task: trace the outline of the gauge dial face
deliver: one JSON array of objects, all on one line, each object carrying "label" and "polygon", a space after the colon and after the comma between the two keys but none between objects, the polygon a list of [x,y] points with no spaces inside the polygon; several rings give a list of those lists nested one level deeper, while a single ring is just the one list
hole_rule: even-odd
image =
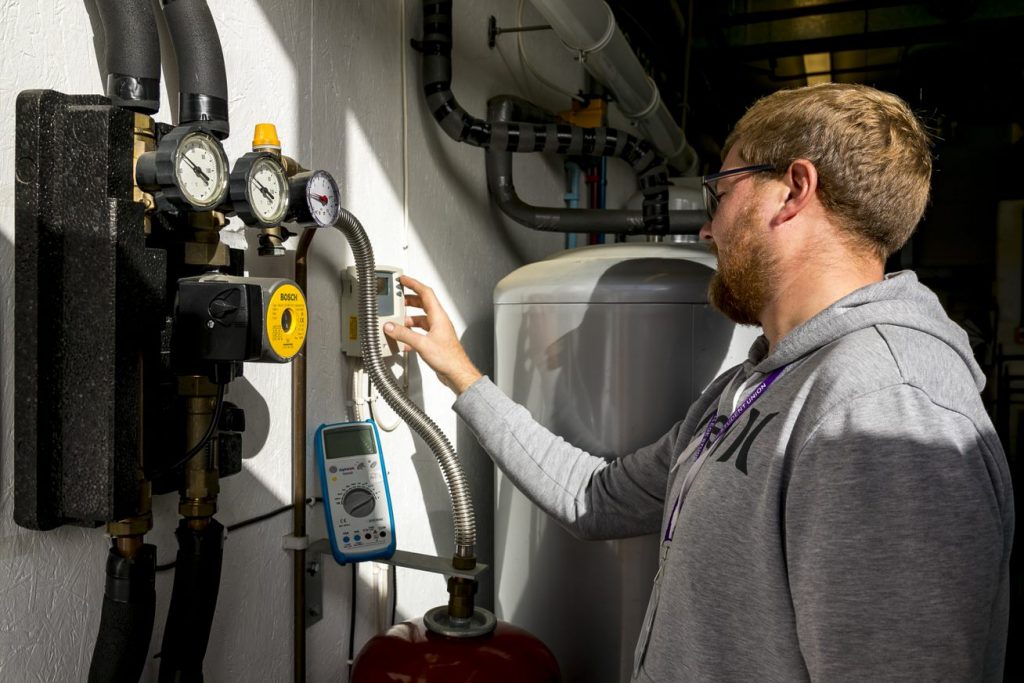
[{"label": "gauge dial face", "polygon": [[277,225],[284,217],[288,208],[288,183],[286,173],[278,161],[263,156],[253,163],[246,180],[246,197],[253,213],[257,219],[268,225]]},{"label": "gauge dial face", "polygon": [[321,228],[333,225],[336,221],[340,212],[340,194],[337,185],[331,175],[325,171],[317,171],[308,180],[306,186],[306,199],[313,219]]},{"label": "gauge dial face", "polygon": [[196,131],[185,136],[179,144],[175,154],[174,171],[178,187],[185,199],[197,209],[211,209],[223,202],[227,189],[228,174],[226,157],[220,143],[207,133]]}]

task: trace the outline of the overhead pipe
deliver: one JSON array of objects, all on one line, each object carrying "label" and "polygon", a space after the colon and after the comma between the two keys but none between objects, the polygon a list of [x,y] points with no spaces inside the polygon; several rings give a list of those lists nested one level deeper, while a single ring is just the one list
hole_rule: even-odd
[{"label": "overhead pipe", "polygon": [[565,45],[577,53],[588,72],[613,93],[620,109],[638,128],[644,138],[650,141],[662,156],[683,175],[696,175],[698,158],[694,148],[688,144],[682,131],[661,98],[657,87],[644,70],[615,21],[612,10],[604,0],[530,0]]},{"label": "overhead pipe", "polygon": [[229,136],[228,95],[226,70],[219,36],[206,0],[163,0],[163,9],[176,55],[179,79],[179,125],[202,123],[221,139]]},{"label": "overhead pipe", "polygon": [[156,20],[149,0],[97,0],[96,5],[105,35],[105,49],[106,95],[116,105],[141,113],[151,115],[157,113],[160,107],[160,80],[161,68],[159,39]]},{"label": "overhead pipe", "polygon": [[[544,231],[567,233],[590,233],[635,234],[645,230],[643,212],[626,210],[564,208],[540,207],[528,204],[519,197],[514,187],[512,153],[490,147],[486,151],[486,172],[488,189],[500,210],[511,219],[529,228]],[[547,123],[554,120],[554,116],[525,100],[512,96],[497,96],[488,101],[488,120],[493,124],[515,120],[533,123]],[[698,232],[706,219],[706,212],[700,211],[669,211],[669,234],[693,234]]]},{"label": "overhead pipe", "polygon": [[642,228],[635,231],[653,234],[666,234],[670,228],[668,205],[668,171],[664,162],[649,143],[623,131],[612,128],[584,128],[563,124],[490,123],[472,116],[459,105],[451,90],[452,0],[423,0],[424,38],[419,46],[423,53],[423,78],[426,101],[443,131],[455,140],[487,149],[493,148],[510,152],[545,152],[563,155],[614,156],[625,159],[637,173],[644,198]]}]

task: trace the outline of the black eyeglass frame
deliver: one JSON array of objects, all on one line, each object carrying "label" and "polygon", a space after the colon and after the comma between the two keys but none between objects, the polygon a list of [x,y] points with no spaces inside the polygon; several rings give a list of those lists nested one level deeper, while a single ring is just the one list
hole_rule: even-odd
[{"label": "black eyeglass frame", "polygon": [[776,171],[776,167],[772,165],[761,164],[731,169],[703,176],[701,180],[702,196],[709,222],[711,221],[721,198],[711,184],[723,178],[747,174]]}]

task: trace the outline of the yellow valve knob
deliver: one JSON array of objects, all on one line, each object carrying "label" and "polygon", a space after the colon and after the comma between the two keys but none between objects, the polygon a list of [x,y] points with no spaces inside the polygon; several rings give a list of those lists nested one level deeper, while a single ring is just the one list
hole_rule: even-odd
[{"label": "yellow valve knob", "polygon": [[252,145],[254,151],[271,147],[280,150],[281,144],[276,131],[276,126],[271,123],[258,123],[255,127]]}]

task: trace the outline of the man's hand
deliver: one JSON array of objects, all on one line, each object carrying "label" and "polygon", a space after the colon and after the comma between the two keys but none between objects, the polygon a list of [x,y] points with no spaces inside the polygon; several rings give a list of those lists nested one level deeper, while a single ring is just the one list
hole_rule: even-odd
[{"label": "man's hand", "polygon": [[[438,301],[432,289],[408,276],[401,276],[400,283],[415,293],[406,296],[407,306],[421,309],[426,315],[408,315],[403,326],[387,323],[384,328],[385,334],[401,343],[402,350],[416,352],[436,373],[440,381],[459,395],[483,375],[472,364],[456,335],[453,325]],[[424,333],[415,332],[416,327]]]}]

